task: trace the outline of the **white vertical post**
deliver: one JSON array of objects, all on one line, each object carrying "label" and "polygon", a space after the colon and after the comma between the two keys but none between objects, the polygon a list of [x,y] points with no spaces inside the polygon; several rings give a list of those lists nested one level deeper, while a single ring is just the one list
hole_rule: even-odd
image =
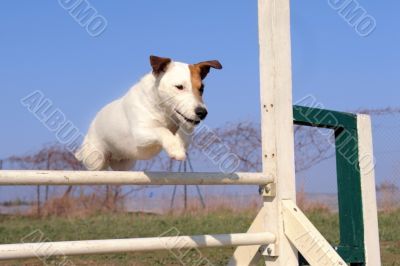
[{"label": "white vertical post", "polygon": [[[270,231],[276,235],[278,242],[274,245],[269,245],[266,252],[264,252],[266,264],[271,266],[298,265],[297,251],[285,236],[282,211],[282,200],[288,199],[295,202],[294,142],[293,129],[292,92],[291,63],[290,13],[290,0],[258,0],[259,30],[260,60],[260,83],[262,122],[262,140],[263,172],[265,176],[275,177],[271,195],[264,197],[264,206],[250,228],[249,232],[260,231]],[[249,247],[241,247],[236,250],[229,265],[253,265],[260,259],[261,253],[258,245]]]},{"label": "white vertical post", "polygon": [[374,163],[371,122],[369,115],[364,115],[358,114],[357,119],[358,142],[359,148],[359,159],[360,167],[361,187],[364,229],[364,238],[365,258],[367,266],[381,266],[379,239],[379,233],[377,212],[376,189],[375,184]]},{"label": "white vertical post", "polygon": [[298,265],[297,250],[285,236],[282,211],[282,200],[291,200],[295,202],[296,193],[295,188],[294,149],[292,94],[291,53],[290,12],[290,0],[258,0],[259,18],[260,64],[261,99],[262,115],[263,173],[275,177],[275,197],[266,197],[263,205],[266,209],[265,228],[277,236],[277,242],[271,253],[276,256],[266,256],[267,264],[271,266]]}]

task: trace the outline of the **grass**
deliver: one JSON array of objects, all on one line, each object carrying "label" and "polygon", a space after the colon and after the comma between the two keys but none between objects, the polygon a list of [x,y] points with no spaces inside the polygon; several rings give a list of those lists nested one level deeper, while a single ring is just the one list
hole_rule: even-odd
[{"label": "grass", "polygon": [[[20,243],[25,237],[25,243],[37,238],[39,229],[47,241],[99,239],[141,237],[149,237],[162,235],[174,228],[178,230],[182,235],[205,234],[232,233],[245,232],[256,214],[250,211],[237,213],[230,211],[218,211],[220,212],[209,213],[178,215],[165,215],[161,216],[145,214],[100,214],[82,218],[67,218],[55,217],[39,219],[30,217],[12,216],[0,216],[0,243]],[[205,258],[214,265],[225,265],[233,252],[233,248],[215,248],[213,249],[192,250],[188,253],[155,252],[69,257],[68,260],[76,265],[181,265],[179,256],[185,265],[195,265],[194,261],[201,257]],[[400,228],[398,224],[400,220],[400,211],[389,213],[380,213],[380,222],[381,248],[383,265],[400,265]],[[338,220],[337,215],[326,212],[308,212],[308,216],[326,238],[333,243],[338,243]],[[42,261],[35,259],[30,260],[8,261],[0,263],[0,265],[43,265]],[[69,265],[64,257],[45,261],[49,264],[57,264]],[[37,234],[30,235],[33,231]],[[205,259],[203,265],[207,264]]]}]

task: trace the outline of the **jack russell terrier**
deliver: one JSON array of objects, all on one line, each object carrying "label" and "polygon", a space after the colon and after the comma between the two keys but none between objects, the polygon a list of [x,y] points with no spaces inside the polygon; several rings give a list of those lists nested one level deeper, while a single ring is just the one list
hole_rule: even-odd
[{"label": "jack russell terrier", "polygon": [[109,167],[117,171],[124,171],[132,169],[136,161],[150,159],[159,154],[163,148],[171,158],[178,160],[186,160],[186,150],[190,142],[190,138],[196,125],[207,116],[207,110],[202,98],[204,88],[203,81],[211,69],[222,69],[222,65],[217,60],[201,62],[196,64],[187,64],[173,61],[168,58],[151,56],[150,61],[152,68],[152,72],[146,75],[121,98],[114,101],[106,106],[97,114],[90,127],[82,145],[75,154],[76,158],[89,170],[105,170]]}]

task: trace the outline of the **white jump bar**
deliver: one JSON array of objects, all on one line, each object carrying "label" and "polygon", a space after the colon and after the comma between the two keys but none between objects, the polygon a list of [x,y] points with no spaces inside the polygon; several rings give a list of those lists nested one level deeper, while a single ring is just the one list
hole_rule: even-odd
[{"label": "white jump bar", "polygon": [[61,171],[19,170],[0,170],[0,185],[108,185],[192,185],[265,185],[274,181],[270,178],[265,176],[261,173],[232,173],[230,174],[218,173],[178,172],[180,173],[162,172],[128,172],[106,171]]},{"label": "white jump bar", "polygon": [[0,260],[20,259],[40,257],[61,256],[84,255],[94,254],[119,253],[141,251],[169,250],[176,249],[185,249],[209,247],[237,246],[250,245],[264,245],[276,242],[275,235],[268,233],[251,233],[231,234],[209,235],[185,236],[162,237],[142,238],[124,239],[102,240],[73,241],[55,242],[11,244],[0,245]]}]

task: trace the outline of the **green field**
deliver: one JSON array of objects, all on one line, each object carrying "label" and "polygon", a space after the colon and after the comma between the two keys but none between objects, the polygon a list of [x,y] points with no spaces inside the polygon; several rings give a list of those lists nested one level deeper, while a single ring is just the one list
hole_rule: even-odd
[{"label": "green field", "polygon": [[[254,212],[246,212],[236,213],[229,211],[221,211],[217,213],[202,214],[170,215],[128,214],[101,214],[83,218],[62,218],[58,217],[37,219],[32,217],[0,216],[0,243],[10,243],[29,242],[29,239],[38,239],[39,231],[42,238],[48,241],[99,239],[159,236],[178,230],[182,235],[224,233],[234,233],[245,232],[254,217]],[[233,251],[233,247],[213,249],[192,250],[185,254],[172,253],[168,251],[94,256],[86,256],[52,259],[45,261],[49,265],[73,265],[66,262],[71,262],[77,265],[183,265],[179,260],[179,256],[185,265],[194,265],[193,261],[201,256],[209,261],[214,265],[225,265]],[[380,214],[380,227],[382,260],[385,265],[400,265],[400,211]],[[316,212],[312,212],[307,215],[331,243],[338,243],[338,219],[336,214]],[[2,262],[0,265],[43,265],[44,263],[38,259],[32,260],[10,261]]]}]

